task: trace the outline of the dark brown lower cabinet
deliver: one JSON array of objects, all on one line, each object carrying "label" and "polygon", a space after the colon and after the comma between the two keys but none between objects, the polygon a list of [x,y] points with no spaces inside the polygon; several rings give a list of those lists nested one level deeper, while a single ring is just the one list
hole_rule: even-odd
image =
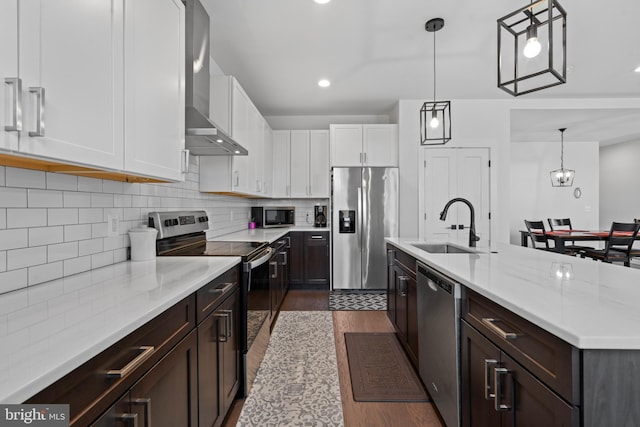
[{"label": "dark brown lower cabinet", "polygon": [[305,231],[289,232],[291,239],[290,259],[289,282],[291,286],[304,287],[329,288],[330,280],[329,257],[330,250],[329,247],[329,232],[325,231],[311,232]]},{"label": "dark brown lower cabinet", "polygon": [[387,314],[395,329],[399,339],[403,345],[412,363],[417,369],[419,360],[418,343],[417,287],[415,267],[416,260],[403,252],[395,250],[392,246],[388,246],[387,256],[388,260]]},{"label": "dark brown lower cabinet", "polygon": [[239,291],[236,290],[216,309],[198,325],[198,363],[199,385],[199,427],[220,426],[238,391],[240,375],[239,326],[239,318],[240,306]]},{"label": "dark brown lower cabinet", "polygon": [[526,369],[469,324],[462,320],[461,329],[461,367],[462,427],[511,427],[565,426],[570,427],[579,425],[579,409],[569,404],[535,377]]},{"label": "dark brown lower cabinet", "polygon": [[198,418],[197,371],[197,337],[195,331],[193,331],[166,355],[135,384],[131,388],[127,393],[92,425],[98,427],[140,426],[169,427],[181,426],[190,427],[196,427]]}]

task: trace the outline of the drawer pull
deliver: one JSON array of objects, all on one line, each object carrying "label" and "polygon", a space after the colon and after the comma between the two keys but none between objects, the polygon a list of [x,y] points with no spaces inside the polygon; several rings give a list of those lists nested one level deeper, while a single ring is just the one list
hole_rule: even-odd
[{"label": "drawer pull", "polygon": [[517,334],[512,332],[507,332],[497,326],[494,322],[498,321],[497,319],[489,318],[482,318],[482,323],[485,325],[502,338],[506,340],[511,340],[517,338]]},{"label": "drawer pull", "polygon": [[311,239],[322,239],[325,237],[321,235],[313,235],[312,234]]},{"label": "drawer pull", "polygon": [[142,352],[121,369],[113,370],[109,370],[106,375],[110,378],[121,378],[125,376],[141,364],[148,358],[153,354],[154,348],[153,346],[141,346],[137,348]]},{"label": "drawer pull", "polygon": [[137,414],[128,413],[125,413],[121,414],[115,416],[116,420],[120,421],[130,426],[131,427],[138,427],[137,416]]},{"label": "drawer pull", "polygon": [[484,386],[485,394],[485,399],[490,400],[495,398],[496,394],[491,392],[491,367],[494,367],[498,365],[498,361],[494,359],[484,359],[485,381]]},{"label": "drawer pull", "polygon": [[144,426],[147,427],[151,427],[151,399],[149,398],[137,398],[139,399],[135,399],[131,402],[134,406],[135,405],[143,406],[144,414]]},{"label": "drawer pull", "polygon": [[220,284],[225,285],[221,288],[212,288],[207,291],[210,293],[225,293],[232,287],[237,283],[234,282],[225,282],[227,283],[222,283]]},{"label": "drawer pull", "polygon": [[496,391],[494,400],[495,404],[495,411],[508,411],[512,408],[502,402],[502,395],[501,376],[509,374],[509,371],[505,368],[495,368],[494,372],[496,377],[494,378]]}]

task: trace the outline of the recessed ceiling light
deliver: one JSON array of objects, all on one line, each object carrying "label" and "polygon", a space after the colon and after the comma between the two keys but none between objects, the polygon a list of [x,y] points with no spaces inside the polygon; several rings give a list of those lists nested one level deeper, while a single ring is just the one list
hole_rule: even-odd
[{"label": "recessed ceiling light", "polygon": [[321,4],[325,4],[331,1],[329,0],[314,0],[316,3]]},{"label": "recessed ceiling light", "polygon": [[330,82],[328,79],[322,79],[318,81],[318,86],[323,87],[329,87],[331,83]]}]

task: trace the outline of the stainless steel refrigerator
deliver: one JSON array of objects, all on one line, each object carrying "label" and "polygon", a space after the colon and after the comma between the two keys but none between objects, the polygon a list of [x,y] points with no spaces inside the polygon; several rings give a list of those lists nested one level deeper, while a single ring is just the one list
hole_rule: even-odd
[{"label": "stainless steel refrigerator", "polygon": [[398,169],[379,167],[332,168],[332,264],[333,270],[332,289],[359,289],[364,290],[387,289],[386,251],[384,237],[398,237]]}]

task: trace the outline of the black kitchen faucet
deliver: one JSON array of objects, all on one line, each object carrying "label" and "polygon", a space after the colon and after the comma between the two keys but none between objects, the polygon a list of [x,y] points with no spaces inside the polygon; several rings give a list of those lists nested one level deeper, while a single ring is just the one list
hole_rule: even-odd
[{"label": "black kitchen faucet", "polygon": [[456,202],[463,202],[469,207],[470,211],[470,224],[469,243],[469,247],[476,247],[476,242],[481,239],[476,235],[475,230],[475,213],[473,205],[466,199],[462,198],[455,198],[448,201],[443,210],[440,214],[440,220],[444,221],[446,218],[448,210],[451,205]]}]

